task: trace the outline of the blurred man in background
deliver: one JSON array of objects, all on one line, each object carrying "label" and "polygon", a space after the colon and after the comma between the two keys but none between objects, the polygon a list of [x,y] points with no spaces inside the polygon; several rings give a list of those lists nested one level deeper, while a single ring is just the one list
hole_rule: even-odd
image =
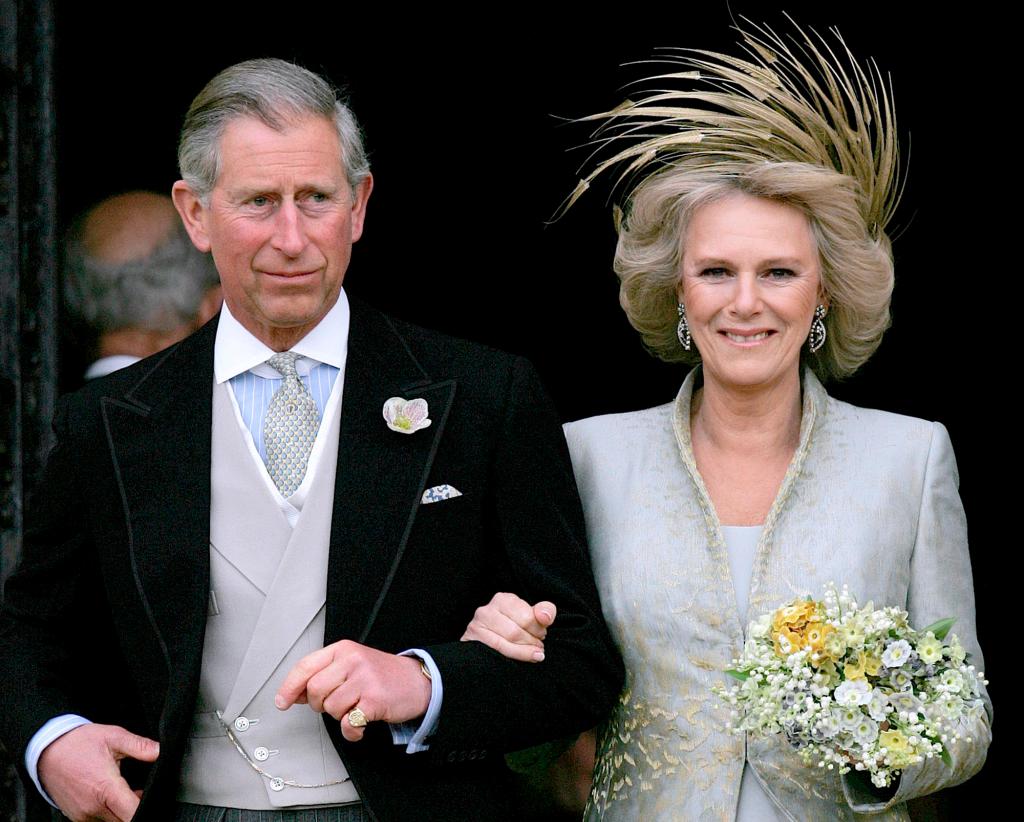
[{"label": "blurred man in background", "polygon": [[210,254],[199,253],[184,230],[170,197],[142,190],[109,197],[92,207],[74,223],[67,242],[64,300],[71,317],[93,338],[93,361],[84,374],[86,379],[103,376],[161,350],[191,334],[217,313],[221,303],[219,280]]}]

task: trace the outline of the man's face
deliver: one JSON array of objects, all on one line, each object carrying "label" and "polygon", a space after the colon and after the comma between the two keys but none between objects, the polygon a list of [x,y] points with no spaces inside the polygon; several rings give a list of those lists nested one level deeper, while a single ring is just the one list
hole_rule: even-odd
[{"label": "man's face", "polygon": [[324,118],[308,117],[278,133],[255,118],[242,117],[229,123],[220,140],[221,171],[205,207],[181,181],[175,187],[175,201],[198,248],[211,251],[221,278],[224,298],[231,311],[244,327],[275,350],[287,349],[313,329],[336,302],[350,260],[352,243],[361,237],[366,205],[373,182],[368,178],[353,197],[344,172],[339,141],[332,122]]}]

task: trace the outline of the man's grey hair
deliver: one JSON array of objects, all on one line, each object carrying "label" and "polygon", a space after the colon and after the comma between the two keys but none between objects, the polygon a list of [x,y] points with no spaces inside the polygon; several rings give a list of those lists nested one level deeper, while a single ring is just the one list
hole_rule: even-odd
[{"label": "man's grey hair", "polygon": [[97,259],[86,252],[80,235],[82,220],[72,228],[65,254],[64,302],[70,313],[97,334],[129,328],[166,332],[194,322],[207,292],[220,282],[211,256],[197,250],[180,223],[175,224],[173,231],[146,257],[116,263]]},{"label": "man's grey hair", "polygon": [[270,128],[280,132],[304,117],[315,116],[326,118],[334,124],[339,140],[346,177],[354,196],[358,185],[369,176],[369,164],[358,123],[338,91],[323,78],[304,68],[280,59],[256,59],[235,64],[217,74],[194,99],[186,115],[179,141],[178,158],[181,176],[204,205],[209,205],[209,195],[220,173],[220,142],[227,124],[240,117],[256,118]]}]

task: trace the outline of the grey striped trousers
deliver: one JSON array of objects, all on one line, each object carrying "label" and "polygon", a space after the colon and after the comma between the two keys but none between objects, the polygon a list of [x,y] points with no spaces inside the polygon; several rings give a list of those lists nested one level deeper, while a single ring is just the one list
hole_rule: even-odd
[{"label": "grey striped trousers", "polygon": [[176,809],[175,822],[366,822],[369,818],[365,813],[361,803],[349,805],[298,810],[253,810],[225,808],[179,803]]}]

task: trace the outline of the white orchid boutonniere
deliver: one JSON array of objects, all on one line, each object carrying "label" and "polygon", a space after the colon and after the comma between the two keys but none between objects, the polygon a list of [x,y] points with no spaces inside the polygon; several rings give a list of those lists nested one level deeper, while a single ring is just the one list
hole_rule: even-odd
[{"label": "white orchid boutonniere", "polygon": [[428,415],[429,413],[427,401],[419,397],[408,401],[399,397],[392,397],[385,402],[383,409],[383,416],[389,429],[398,433],[411,434],[430,426],[432,422]]}]

